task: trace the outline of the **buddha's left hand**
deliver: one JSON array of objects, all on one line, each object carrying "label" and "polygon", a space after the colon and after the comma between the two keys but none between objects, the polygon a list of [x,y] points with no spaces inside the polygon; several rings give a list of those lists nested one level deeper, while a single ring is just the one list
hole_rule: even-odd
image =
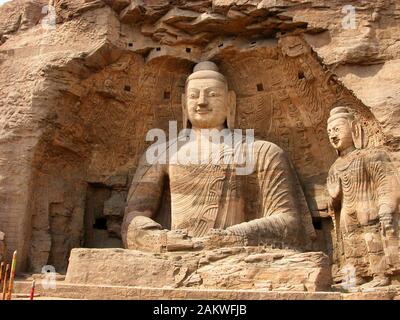
[{"label": "buddha's left hand", "polygon": [[201,241],[197,241],[196,238],[193,238],[188,235],[188,231],[185,229],[177,229],[173,230],[168,230],[166,234],[167,235],[166,240],[166,245],[167,251],[188,251],[200,249],[202,247],[202,243]]},{"label": "buddha's left hand", "polygon": [[225,229],[210,229],[207,234],[206,236],[218,235],[219,236],[228,236],[233,234],[229,231]]},{"label": "buddha's left hand", "polygon": [[228,230],[224,229],[210,229],[203,239],[204,239],[205,247],[210,249],[215,248],[222,247],[237,246],[241,246],[245,245],[245,239],[242,237],[234,234]]}]

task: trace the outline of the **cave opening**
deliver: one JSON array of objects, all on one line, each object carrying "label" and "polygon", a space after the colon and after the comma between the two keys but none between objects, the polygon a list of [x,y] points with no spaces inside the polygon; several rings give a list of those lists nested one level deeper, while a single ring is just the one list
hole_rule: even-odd
[{"label": "cave opening", "polygon": [[87,190],[85,211],[84,218],[84,233],[83,246],[90,248],[100,248],[121,247],[122,245],[120,237],[115,231],[113,227],[114,223],[114,217],[107,215],[105,203],[111,198],[113,191],[111,187],[97,183],[89,183]]},{"label": "cave opening", "polygon": [[93,225],[93,229],[100,230],[107,230],[107,219],[105,217],[95,218],[95,223]]}]

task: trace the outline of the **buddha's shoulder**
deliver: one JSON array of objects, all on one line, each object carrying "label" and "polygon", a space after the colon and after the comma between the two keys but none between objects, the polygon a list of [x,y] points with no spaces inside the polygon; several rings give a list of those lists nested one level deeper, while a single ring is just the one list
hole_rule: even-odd
[{"label": "buddha's shoulder", "polygon": [[349,155],[349,160],[359,159],[363,159],[365,161],[370,162],[381,161],[390,162],[390,157],[388,152],[382,147],[372,147],[370,148],[360,149],[353,151],[353,153]]},{"label": "buddha's shoulder", "polygon": [[383,162],[387,163],[391,161],[389,154],[384,148],[380,147],[373,147],[375,148],[358,149],[354,151],[346,157],[342,158],[338,157],[331,166],[330,171],[329,169],[329,174],[333,174],[337,171],[342,171],[346,169],[353,164],[359,166],[359,161],[366,164],[379,162]]},{"label": "buddha's shoulder", "polygon": [[263,152],[274,153],[285,154],[284,150],[274,143],[269,141],[258,139],[257,138],[254,142],[254,151],[258,153]]},{"label": "buddha's shoulder", "polygon": [[361,156],[372,161],[383,161],[388,162],[392,161],[390,159],[389,153],[382,147],[375,147],[377,148],[373,148],[365,149],[361,150],[360,155]]}]

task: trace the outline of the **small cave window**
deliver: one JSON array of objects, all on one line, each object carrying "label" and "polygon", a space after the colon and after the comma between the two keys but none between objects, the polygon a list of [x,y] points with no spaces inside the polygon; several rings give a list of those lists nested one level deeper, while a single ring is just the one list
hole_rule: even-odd
[{"label": "small cave window", "polygon": [[131,41],[129,44],[128,42],[128,47],[133,47],[133,43]]},{"label": "small cave window", "polygon": [[127,85],[125,85],[124,88],[124,90],[130,92],[131,90],[131,86]]},{"label": "small cave window", "polygon": [[99,230],[107,230],[107,219],[104,217],[100,217],[95,219],[95,223],[93,224],[93,228]]},{"label": "small cave window", "polygon": [[313,220],[313,225],[316,230],[322,230],[322,224],[321,220]]},{"label": "small cave window", "polygon": [[186,48],[186,52],[189,53],[191,52],[191,48]]},{"label": "small cave window", "polygon": [[156,50],[157,51],[161,51],[161,47],[157,47]]},{"label": "small cave window", "polygon": [[256,88],[257,86],[257,91],[260,91],[258,92],[263,91],[264,91],[264,88],[262,83],[261,83],[257,84]]},{"label": "small cave window", "polygon": [[164,99],[170,99],[170,97],[171,95],[169,91],[164,91]]},{"label": "small cave window", "polygon": [[255,45],[257,42],[258,41],[253,41],[252,40],[251,45]]},{"label": "small cave window", "polygon": [[217,46],[219,47],[223,47],[223,45],[225,44],[221,43]]},{"label": "small cave window", "polygon": [[304,72],[300,71],[298,73],[298,79],[301,80],[305,79],[305,76]]}]

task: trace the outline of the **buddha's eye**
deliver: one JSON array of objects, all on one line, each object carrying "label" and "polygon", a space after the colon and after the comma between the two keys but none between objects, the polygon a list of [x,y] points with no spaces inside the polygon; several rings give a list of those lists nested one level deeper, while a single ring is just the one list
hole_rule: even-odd
[{"label": "buddha's eye", "polygon": [[189,98],[193,99],[197,97],[197,94],[195,92],[191,92],[190,94],[189,92]]},{"label": "buddha's eye", "polygon": [[217,95],[218,94],[214,91],[210,91],[209,94],[210,97],[216,97]]}]

